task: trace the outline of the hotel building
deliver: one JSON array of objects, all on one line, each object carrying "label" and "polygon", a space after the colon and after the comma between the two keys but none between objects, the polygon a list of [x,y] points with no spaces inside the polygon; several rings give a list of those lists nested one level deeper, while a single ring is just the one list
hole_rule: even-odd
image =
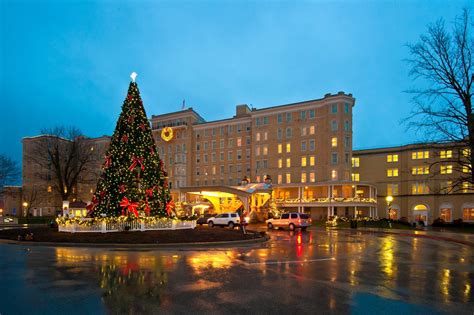
[{"label": "hotel building", "polygon": [[[251,211],[257,212],[260,219],[264,218],[270,204],[268,196],[264,196],[269,189],[254,185],[272,178],[271,196],[277,207],[289,211],[309,212],[314,219],[322,219],[332,215],[345,216],[371,216],[399,218],[405,217],[410,221],[422,220],[430,223],[439,216],[448,221],[461,218],[467,221],[474,221],[474,194],[468,185],[458,192],[447,192],[451,176],[456,175],[455,166],[448,163],[436,164],[438,172],[431,171],[430,165],[454,154],[458,154],[458,150],[449,145],[435,144],[424,144],[356,151],[352,151],[352,110],[356,101],[351,95],[340,92],[336,94],[326,94],[323,98],[295,103],[256,109],[243,104],[237,105],[234,117],[208,122],[192,108],[151,117],[152,132],[168,173],[174,200],[196,201],[206,199],[219,211],[234,211],[241,203]],[[51,193],[51,183],[34,176],[39,170],[27,160],[31,141],[40,141],[41,136],[23,139],[23,197],[34,187],[47,195],[30,212],[37,215],[50,215],[61,206],[61,201]],[[90,174],[89,184],[76,187],[70,201],[89,201],[101,166],[99,162],[96,172]],[[99,156],[103,156],[108,144],[109,136],[88,140]],[[394,199],[389,208],[385,199],[390,194]],[[244,177],[251,182],[246,186],[239,186]]]}]

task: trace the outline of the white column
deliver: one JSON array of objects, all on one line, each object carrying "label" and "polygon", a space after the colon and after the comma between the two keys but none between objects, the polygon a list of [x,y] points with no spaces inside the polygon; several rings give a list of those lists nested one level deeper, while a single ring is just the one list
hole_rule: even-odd
[{"label": "white column", "polygon": [[357,206],[355,206],[354,209],[354,218],[357,218]]}]

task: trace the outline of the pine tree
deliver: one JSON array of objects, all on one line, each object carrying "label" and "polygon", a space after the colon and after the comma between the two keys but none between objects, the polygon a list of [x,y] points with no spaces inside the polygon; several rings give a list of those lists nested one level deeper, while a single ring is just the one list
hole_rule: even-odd
[{"label": "pine tree", "polygon": [[170,213],[169,204],[171,199],[163,163],[158,154],[151,130],[139,92],[138,85],[134,81],[130,82],[127,96],[122,106],[122,111],[120,115],[106,155],[102,174],[98,181],[96,191],[88,208],[90,216],[97,217],[103,216],[112,217],[123,215],[138,217],[140,215],[165,216]]}]

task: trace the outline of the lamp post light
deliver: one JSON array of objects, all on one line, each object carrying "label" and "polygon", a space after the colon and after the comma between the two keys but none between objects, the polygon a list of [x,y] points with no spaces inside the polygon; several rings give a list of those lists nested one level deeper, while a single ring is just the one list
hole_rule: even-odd
[{"label": "lamp post light", "polygon": [[24,216],[27,216],[27,210],[28,204],[25,200],[23,203],[23,205],[22,203],[24,209],[23,210]]},{"label": "lamp post light", "polygon": [[391,228],[391,223],[390,219],[391,211],[391,204],[393,200],[393,197],[390,195],[389,195],[386,197],[388,217],[387,219],[388,219],[389,228]]}]

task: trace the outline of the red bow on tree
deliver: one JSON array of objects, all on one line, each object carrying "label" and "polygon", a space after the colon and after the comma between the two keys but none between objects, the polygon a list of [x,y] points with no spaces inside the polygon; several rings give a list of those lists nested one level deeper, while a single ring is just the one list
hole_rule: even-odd
[{"label": "red bow on tree", "polygon": [[170,200],[166,205],[166,210],[169,217],[171,215],[171,211],[173,210],[175,205],[174,204],[173,200]]},{"label": "red bow on tree", "polygon": [[149,197],[153,197],[153,193],[154,187],[150,187],[152,188],[146,189],[146,195]]},{"label": "red bow on tree", "polygon": [[112,160],[111,161],[111,156],[109,155],[110,156],[106,156],[105,159],[104,167],[107,168],[109,168],[111,164]]},{"label": "red bow on tree", "polygon": [[119,190],[121,193],[125,192],[126,188],[124,184],[120,184],[122,185],[119,185]]},{"label": "red bow on tree", "polygon": [[131,93],[130,95],[129,93],[127,97],[129,101],[131,101],[133,97],[132,97]]},{"label": "red bow on tree", "polygon": [[133,123],[134,119],[134,116],[130,115],[132,116],[129,116],[127,120],[129,124],[130,123]]},{"label": "red bow on tree", "polygon": [[127,136],[126,134],[122,136],[122,142],[128,142],[128,134]]},{"label": "red bow on tree", "polygon": [[142,130],[143,131],[145,131],[145,125],[146,124],[142,123],[141,122],[140,127]]},{"label": "red bow on tree", "polygon": [[143,172],[145,168],[143,162],[143,158],[138,158],[134,156],[132,160],[133,161],[130,167],[129,168],[130,172],[131,170],[132,172],[137,165],[138,164],[140,164],[141,168],[141,169]]},{"label": "red bow on tree", "polygon": [[131,202],[127,197],[123,197],[122,202],[121,200],[120,205],[123,209],[122,210],[122,215],[126,214],[125,213],[125,209],[127,209],[127,212],[132,212],[136,217],[140,216],[138,214],[137,207],[138,209],[138,203],[134,202]]},{"label": "red bow on tree", "polygon": [[98,203],[97,197],[93,196],[90,204],[86,206],[86,209],[88,210],[88,214],[89,216],[93,212],[95,208]]},{"label": "red bow on tree", "polygon": [[150,215],[151,208],[149,206],[148,201],[145,202],[145,207],[144,209],[145,213],[147,216]]}]

